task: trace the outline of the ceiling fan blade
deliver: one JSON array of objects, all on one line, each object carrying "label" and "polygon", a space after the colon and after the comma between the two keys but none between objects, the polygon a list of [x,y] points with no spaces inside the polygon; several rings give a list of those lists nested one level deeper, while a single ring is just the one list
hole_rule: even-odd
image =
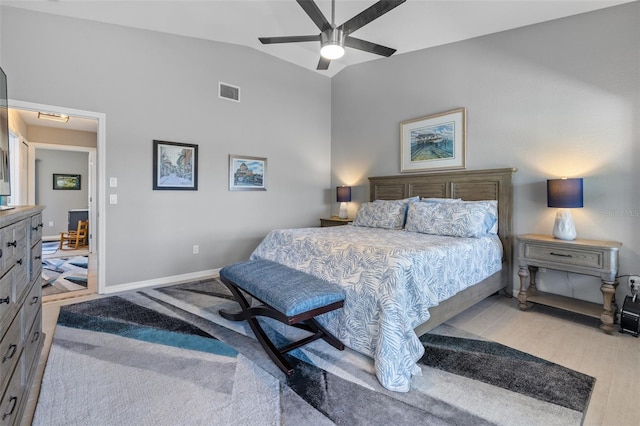
[{"label": "ceiling fan blade", "polygon": [[321,56],[317,66],[317,70],[327,70],[331,61],[330,59],[325,58]]},{"label": "ceiling fan blade", "polygon": [[379,55],[388,57],[392,55],[397,51],[394,49],[377,44],[350,36],[347,36],[344,42],[345,46],[361,50]]},{"label": "ceiling fan blade", "polygon": [[381,0],[371,6],[349,20],[342,24],[339,28],[347,35],[353,32],[381,16],[405,2],[407,0]]},{"label": "ceiling fan blade", "polygon": [[313,0],[297,0],[297,2],[304,10],[307,14],[321,31],[325,31],[331,28],[331,24],[327,20]]},{"label": "ceiling fan blade", "polygon": [[305,42],[320,41],[320,35],[310,35],[308,36],[292,36],[270,37],[259,37],[259,41],[263,44],[290,43],[299,42]]}]

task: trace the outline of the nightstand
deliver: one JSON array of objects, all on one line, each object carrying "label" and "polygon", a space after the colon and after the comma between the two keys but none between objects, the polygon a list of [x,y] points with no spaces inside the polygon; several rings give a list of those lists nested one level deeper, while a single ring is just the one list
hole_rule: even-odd
[{"label": "nightstand", "polygon": [[343,219],[336,216],[334,216],[330,218],[321,218],[320,221],[320,226],[323,227],[337,226],[346,225],[352,222],[354,220],[351,218]]},{"label": "nightstand", "polygon": [[[617,309],[615,298],[615,290],[618,284],[616,277],[618,266],[618,251],[622,244],[618,242],[578,239],[570,241],[556,239],[551,236],[528,234],[517,237],[520,286],[518,297],[520,310],[528,309],[527,301],[554,307],[601,319],[600,328],[609,334],[613,332],[613,326]],[[535,275],[539,268],[545,268],[600,277],[602,283],[600,288],[604,300],[602,305],[536,290]],[[530,277],[528,289],[525,286],[526,276]]]}]

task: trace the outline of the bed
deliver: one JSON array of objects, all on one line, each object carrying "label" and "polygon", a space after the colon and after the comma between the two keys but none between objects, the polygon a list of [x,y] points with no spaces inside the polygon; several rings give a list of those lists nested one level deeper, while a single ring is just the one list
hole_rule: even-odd
[{"label": "bed", "polygon": [[349,225],[323,228],[283,229],[271,231],[254,251],[251,257],[271,260],[341,285],[347,293],[344,308],[321,316],[317,319],[347,346],[373,358],[376,376],[383,386],[392,391],[407,392],[411,385],[411,375],[421,374],[417,362],[425,351],[418,337],[481,300],[501,290],[511,297],[512,245],[512,176],[516,169],[501,169],[413,174],[370,178],[370,206],[376,203],[393,205],[417,198],[442,199],[461,199],[467,201],[494,200],[497,207],[497,231],[477,238],[461,238],[412,232],[402,229],[385,229]]}]

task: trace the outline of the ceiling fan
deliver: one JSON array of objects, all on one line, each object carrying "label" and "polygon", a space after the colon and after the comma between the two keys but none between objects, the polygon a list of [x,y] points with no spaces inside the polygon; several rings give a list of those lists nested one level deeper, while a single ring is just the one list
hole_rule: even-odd
[{"label": "ceiling fan", "polygon": [[398,6],[407,0],[388,1],[384,0],[379,1],[339,26],[335,26],[335,0],[332,0],[332,18],[331,23],[327,20],[313,0],[295,0],[299,4],[320,30],[321,34],[315,35],[270,37],[259,37],[260,42],[264,44],[286,43],[319,41],[321,45],[321,56],[317,66],[317,70],[327,70],[332,59],[337,59],[343,56],[345,46],[388,57],[397,50],[350,36],[350,34]]}]

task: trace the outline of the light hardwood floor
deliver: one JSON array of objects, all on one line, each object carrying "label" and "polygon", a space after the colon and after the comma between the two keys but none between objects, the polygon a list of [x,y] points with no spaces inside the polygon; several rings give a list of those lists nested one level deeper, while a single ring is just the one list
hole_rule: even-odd
[{"label": "light hardwood floor", "polygon": [[[596,383],[584,422],[584,425],[640,426],[640,339],[629,335],[616,332],[612,335],[605,334],[597,326],[597,320],[537,305],[527,312],[519,311],[517,299],[498,296],[493,296],[463,312],[449,321],[451,325],[486,338],[596,377]],[[45,303],[43,307],[43,328],[46,334],[45,344],[35,382],[22,424],[29,424],[35,409],[40,383],[55,327],[60,306],[64,304],[75,303],[77,300],[64,300]],[[93,296],[84,296],[81,301]]]}]

